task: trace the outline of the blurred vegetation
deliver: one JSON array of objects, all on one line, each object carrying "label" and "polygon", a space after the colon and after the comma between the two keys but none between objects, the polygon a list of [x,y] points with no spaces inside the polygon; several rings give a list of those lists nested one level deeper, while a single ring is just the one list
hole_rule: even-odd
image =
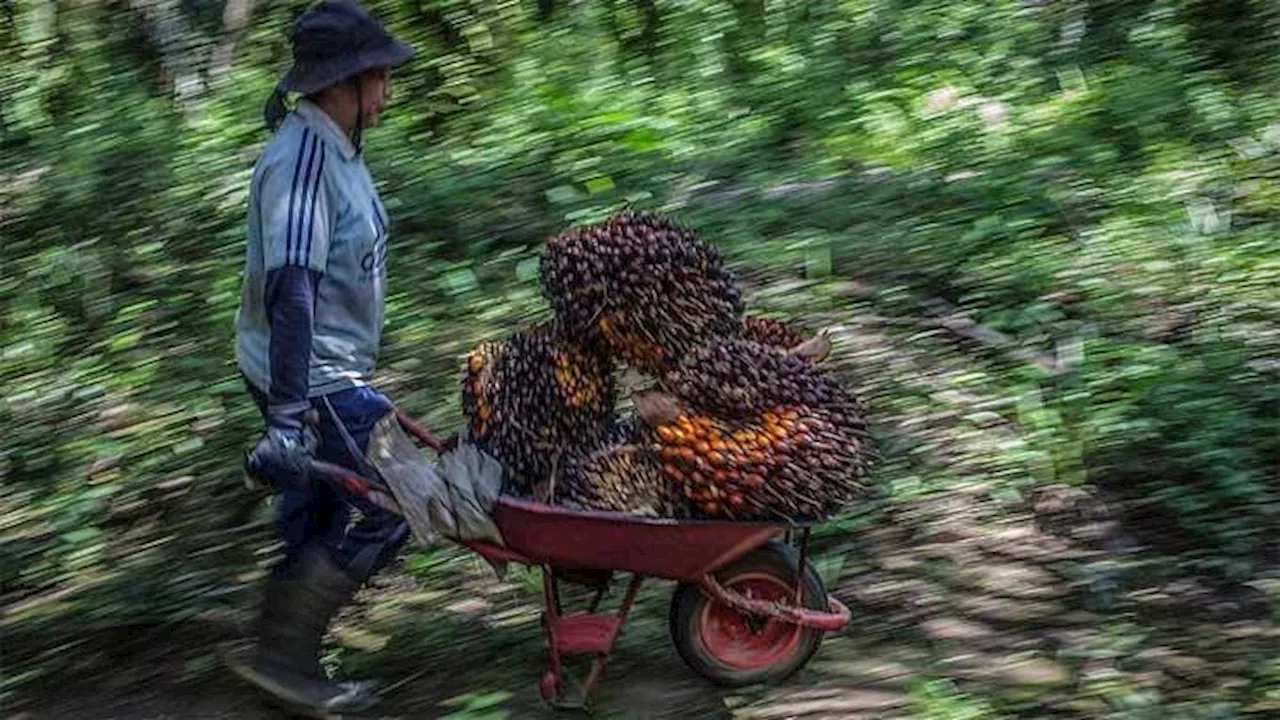
[{"label": "blurred vegetation", "polygon": [[[1095,484],[1141,503],[1203,570],[1241,578],[1274,555],[1280,490],[1280,16],[1265,0],[805,0],[376,1],[370,5],[423,55],[396,76],[396,96],[381,128],[367,135],[367,158],[394,221],[384,387],[432,426],[457,426],[456,360],[476,341],[505,333],[542,311],[535,274],[539,244],[549,234],[627,203],[677,213],[722,247],[759,289],[756,306],[772,310],[918,316],[942,306],[958,310],[1051,367],[993,355],[982,378],[1020,399],[1009,417],[1025,439],[1015,472],[995,476],[1013,492],[1048,483]],[[305,4],[260,0],[76,3],[11,0],[0,18],[0,552],[6,632],[116,624],[142,617],[180,619],[233,602],[269,539],[267,510],[240,486],[240,456],[260,427],[232,364],[232,325],[240,288],[245,204],[252,165],[267,138],[260,107],[288,59],[283,31]],[[947,473],[916,479],[907,448],[894,443],[881,477],[889,504],[914,491],[946,491]],[[927,707],[952,702],[945,686],[921,685],[917,699]]]}]

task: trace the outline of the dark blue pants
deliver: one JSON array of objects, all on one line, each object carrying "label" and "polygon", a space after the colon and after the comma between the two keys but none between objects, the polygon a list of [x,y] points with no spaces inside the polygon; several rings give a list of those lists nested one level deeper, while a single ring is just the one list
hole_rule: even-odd
[{"label": "dark blue pants", "polygon": [[[303,485],[273,482],[279,495],[279,531],[285,546],[285,559],[281,567],[287,566],[299,550],[310,542],[318,542],[328,549],[335,563],[357,581],[362,583],[390,562],[409,537],[409,527],[403,519],[356,496],[334,487],[322,479],[314,479]],[[311,403],[320,415],[318,459],[359,471],[360,464],[350,451],[330,411],[329,404],[362,454],[366,452],[370,435],[376,423],[394,408],[388,398],[372,388],[352,388],[314,399]],[[245,383],[266,420],[266,395],[250,383]]]}]

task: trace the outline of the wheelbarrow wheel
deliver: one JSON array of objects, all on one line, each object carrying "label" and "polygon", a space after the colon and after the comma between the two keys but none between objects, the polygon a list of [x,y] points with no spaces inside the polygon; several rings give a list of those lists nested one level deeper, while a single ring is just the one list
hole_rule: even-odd
[{"label": "wheelbarrow wheel", "polygon": [[[753,618],[706,596],[696,585],[681,582],[673,595],[669,617],[670,629],[675,647],[683,660],[694,671],[715,684],[731,687],[782,682],[800,670],[815,653],[825,635],[823,631],[796,625],[772,618]],[[775,541],[755,551],[716,573],[716,579],[726,588],[757,599],[795,602],[799,554],[793,547]],[[806,567],[801,580],[803,585],[802,604],[808,608],[822,611],[829,607],[825,586],[810,565]]]}]

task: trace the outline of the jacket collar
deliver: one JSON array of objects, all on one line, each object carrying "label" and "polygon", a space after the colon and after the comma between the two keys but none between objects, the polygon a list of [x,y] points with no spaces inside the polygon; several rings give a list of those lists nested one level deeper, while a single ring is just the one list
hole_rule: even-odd
[{"label": "jacket collar", "polygon": [[337,147],[344,160],[351,161],[357,156],[357,151],[353,144],[343,131],[329,115],[315,103],[303,97],[297,104],[295,112],[313,130],[330,141],[333,145]]}]

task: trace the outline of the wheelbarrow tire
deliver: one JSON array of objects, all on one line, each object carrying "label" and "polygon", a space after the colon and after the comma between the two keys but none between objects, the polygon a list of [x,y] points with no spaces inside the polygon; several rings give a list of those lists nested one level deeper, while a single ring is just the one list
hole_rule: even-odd
[{"label": "wheelbarrow tire", "polygon": [[[670,608],[669,621],[673,642],[680,656],[693,671],[715,684],[730,687],[777,683],[786,680],[806,665],[821,644],[824,634],[821,630],[793,625],[776,619],[757,621],[756,627],[747,627],[747,618],[728,607],[707,597],[696,584],[682,583],[675,590]],[[725,587],[739,592],[752,591],[754,596],[794,602],[799,553],[792,546],[775,541],[754,551],[716,573],[716,579]],[[828,596],[824,585],[811,566],[806,566],[802,579],[804,607],[817,610],[828,610]]]}]

